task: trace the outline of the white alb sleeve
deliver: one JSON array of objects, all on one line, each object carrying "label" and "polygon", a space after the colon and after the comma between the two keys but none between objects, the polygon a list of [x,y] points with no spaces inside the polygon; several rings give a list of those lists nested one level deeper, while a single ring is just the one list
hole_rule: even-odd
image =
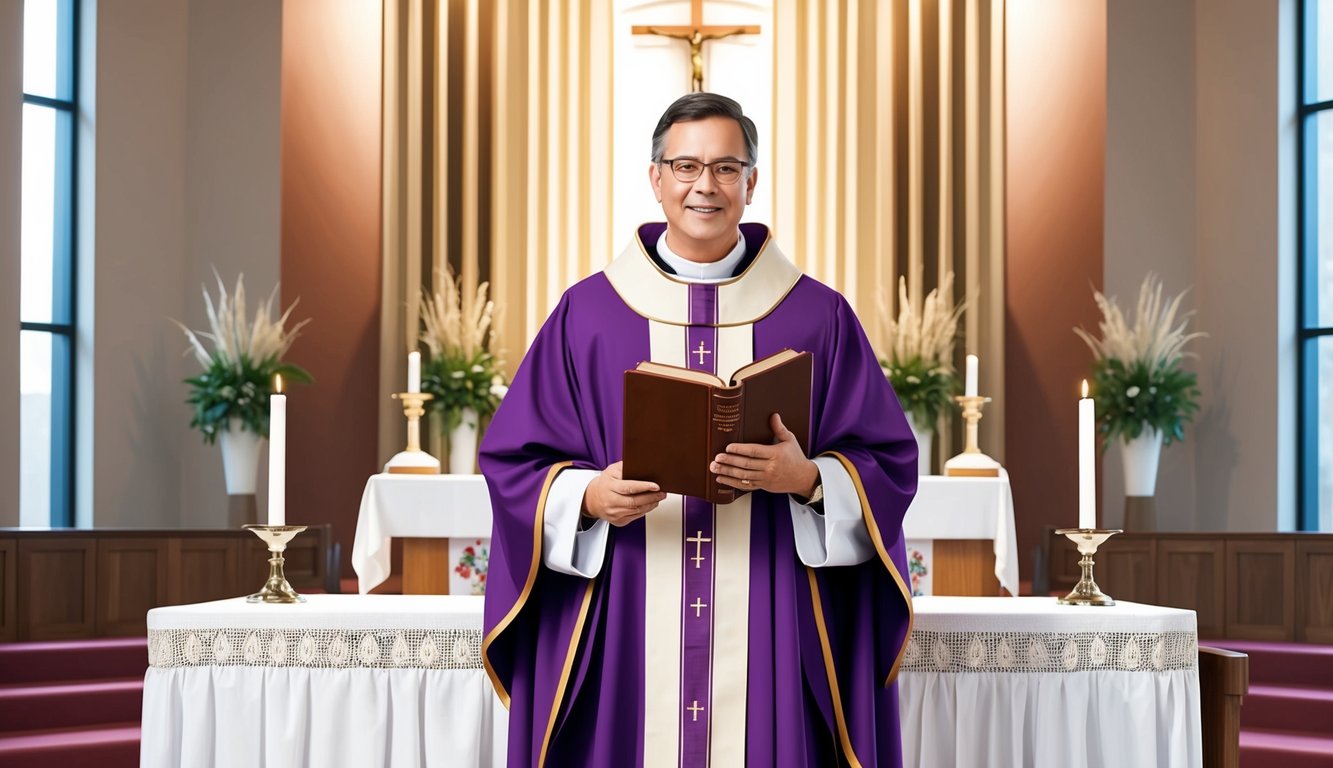
[{"label": "white alb sleeve", "polygon": [[819,470],[824,492],[822,515],[789,495],[797,553],[803,563],[811,567],[841,566],[854,565],[867,561],[874,555],[874,548],[863,518],[860,499],[851,477],[840,461],[834,456],[814,458]]},{"label": "white alb sleeve", "polygon": [[543,524],[543,561],[548,568],[562,573],[589,578],[597,577],[603,564],[609,531],[609,523],[598,519],[588,530],[580,530],[581,508],[587,485],[601,473],[594,470],[566,469],[558,474],[548,491]]}]

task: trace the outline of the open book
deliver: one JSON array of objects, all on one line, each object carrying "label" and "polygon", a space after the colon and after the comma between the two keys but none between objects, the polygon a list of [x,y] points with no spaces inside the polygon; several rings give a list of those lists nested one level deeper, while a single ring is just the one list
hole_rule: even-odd
[{"label": "open book", "polygon": [[808,450],[812,370],[812,354],[786,349],[738,369],[729,383],[709,373],[646,361],[625,374],[625,413],[623,437],[623,474],[626,479],[656,482],[664,492],[696,496],[717,504],[728,504],[746,492],[718,483],[708,466],[731,443],[773,443],[770,416],[778,412],[785,426],[794,433],[803,450]]}]

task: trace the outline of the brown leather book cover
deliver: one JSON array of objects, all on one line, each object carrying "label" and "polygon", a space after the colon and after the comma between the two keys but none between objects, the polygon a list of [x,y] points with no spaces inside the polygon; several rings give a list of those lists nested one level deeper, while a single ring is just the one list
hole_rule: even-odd
[{"label": "brown leather book cover", "polygon": [[803,450],[808,451],[812,368],[812,354],[787,349],[739,369],[728,383],[708,373],[648,361],[625,373],[625,415],[623,437],[623,477],[657,483],[664,491],[699,497],[717,504],[728,504],[746,492],[717,483],[709,468],[713,458],[733,442],[772,444],[773,436],[768,419],[775,411],[796,436]]}]

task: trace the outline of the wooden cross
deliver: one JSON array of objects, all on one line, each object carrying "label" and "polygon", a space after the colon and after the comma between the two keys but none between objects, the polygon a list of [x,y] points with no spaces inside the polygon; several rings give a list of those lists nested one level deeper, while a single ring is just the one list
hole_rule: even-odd
[{"label": "wooden cross", "polygon": [[692,92],[703,92],[703,68],[702,47],[704,42],[742,34],[760,34],[760,27],[754,25],[738,26],[709,26],[703,24],[702,0],[691,0],[691,23],[687,26],[666,26],[634,25],[631,33],[635,35],[653,35],[688,41],[690,47],[692,74]]},{"label": "wooden cross", "polygon": [[693,713],[693,721],[697,723],[698,712],[702,711],[706,708],[699,706],[697,700],[693,700],[692,706],[685,708]]}]

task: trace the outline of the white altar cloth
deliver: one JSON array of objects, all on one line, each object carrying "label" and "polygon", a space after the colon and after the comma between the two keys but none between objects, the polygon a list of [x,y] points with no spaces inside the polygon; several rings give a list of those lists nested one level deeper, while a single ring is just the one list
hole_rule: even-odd
[{"label": "white altar cloth", "polygon": [[359,578],[359,592],[365,594],[388,578],[391,572],[390,539],[394,537],[447,538],[491,538],[492,517],[488,490],[483,475],[421,475],[380,473],[370,477],[363,493],[351,556],[352,565]]},{"label": "white altar cloth", "polygon": [[925,597],[914,600],[915,621],[899,680],[905,766],[1133,766],[1137,768],[1202,765],[1202,744],[1196,618],[1193,611],[1127,603],[1095,608],[1057,605],[1055,598],[1003,598]]},{"label": "white altar cloth", "polygon": [[917,493],[904,518],[904,537],[909,540],[949,540],[992,539],[995,561],[994,572],[999,583],[1013,595],[1020,594],[1017,544],[1011,488],[1006,470],[1002,469],[999,478],[951,477],[928,475],[919,477]]},{"label": "white altar cloth", "polygon": [[315,594],[304,605],[248,605],[243,598],[155,609],[148,613],[149,665],[144,688],[141,763],[145,767],[168,766],[311,766],[504,766],[508,713],[496,695],[480,661],[482,598],[469,596],[364,596]]}]

